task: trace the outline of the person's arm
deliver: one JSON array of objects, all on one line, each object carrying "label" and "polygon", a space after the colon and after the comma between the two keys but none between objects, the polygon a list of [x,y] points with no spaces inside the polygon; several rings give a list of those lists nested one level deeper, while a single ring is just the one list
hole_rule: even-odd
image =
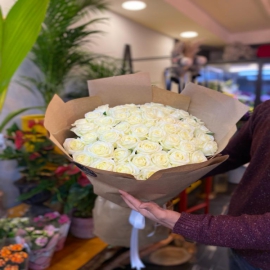
[{"label": "person's arm", "polygon": [[125,192],[120,190],[122,197],[130,208],[140,213],[146,217],[160,224],[173,230],[174,233],[179,234],[187,239],[204,244],[228,247],[238,249],[247,249],[270,250],[270,239],[269,235],[270,221],[270,212],[263,215],[243,215],[235,217],[226,215],[213,216],[211,215],[197,215],[185,213],[180,213],[162,208],[152,202],[144,203]]},{"label": "person's arm", "polygon": [[231,170],[235,169],[249,162],[250,160],[250,151],[252,139],[252,133],[251,128],[253,121],[254,116],[252,116],[245,124],[240,130],[240,131],[236,133],[224,150],[220,153],[223,155],[229,155],[229,157],[226,161],[216,168],[207,174],[205,177],[212,176],[218,174],[224,173]]},{"label": "person's arm", "polygon": [[243,215],[236,217],[225,215],[214,216],[208,215],[197,215],[185,213],[182,213],[180,218],[174,225],[173,232],[181,235],[186,238],[203,244],[227,247],[238,249],[247,249],[270,250],[270,239],[269,235],[270,221],[270,212],[263,215]]}]

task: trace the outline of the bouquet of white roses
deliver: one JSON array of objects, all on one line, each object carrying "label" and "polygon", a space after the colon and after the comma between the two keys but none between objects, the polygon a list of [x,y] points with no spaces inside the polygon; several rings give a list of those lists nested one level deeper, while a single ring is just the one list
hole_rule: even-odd
[{"label": "bouquet of white roses", "polygon": [[63,144],[68,153],[72,155],[74,161],[86,166],[109,171],[134,175],[137,180],[146,180],[157,171],[183,165],[203,162],[216,153],[218,148],[213,136],[214,135],[205,125],[203,121],[185,111],[161,104],[152,102],[141,105],[130,104],[122,105],[111,108],[107,105],[100,106],[93,111],[86,113],[84,118],[76,120],[71,129],[78,137],[76,138],[67,138]]},{"label": "bouquet of white roses", "polygon": [[236,130],[235,123],[247,112],[247,107],[235,99],[203,87],[192,84],[187,84],[183,92],[179,95],[151,85],[148,74],[140,73],[90,81],[88,82],[90,97],[72,100],[65,103],[56,95],[50,103],[46,112],[44,124],[50,135],[50,139],[85,173],[93,185],[96,194],[123,207],[127,207],[117,190],[122,189],[142,200],[150,200],[162,205],[177,195],[183,190],[227,159],[227,156],[218,155],[224,148]]}]

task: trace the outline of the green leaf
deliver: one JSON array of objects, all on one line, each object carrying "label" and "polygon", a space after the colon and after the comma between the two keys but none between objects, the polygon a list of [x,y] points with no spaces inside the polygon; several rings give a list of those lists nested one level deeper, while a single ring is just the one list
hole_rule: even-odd
[{"label": "green leaf", "polygon": [[[1,13],[0,16],[0,61],[0,97],[7,88],[12,77],[34,44],[40,31],[41,24],[44,20],[49,0],[18,0],[12,7],[5,20],[4,21]],[[0,112],[3,105],[3,100],[0,106]]]},{"label": "green leaf", "polygon": [[208,135],[214,136],[215,133],[209,132],[210,133],[205,133]]},{"label": "green leaf", "polygon": [[37,106],[39,107],[29,107],[21,109],[18,110],[10,113],[5,117],[0,126],[0,133],[2,132],[4,128],[13,118],[22,113],[28,110],[35,109],[45,109],[45,107]]}]

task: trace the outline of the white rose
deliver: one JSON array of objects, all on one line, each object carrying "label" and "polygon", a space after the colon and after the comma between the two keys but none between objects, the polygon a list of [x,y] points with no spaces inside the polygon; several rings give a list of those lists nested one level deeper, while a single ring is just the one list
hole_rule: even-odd
[{"label": "white rose", "polygon": [[166,132],[162,128],[158,127],[151,127],[149,130],[148,139],[151,141],[157,142],[161,142],[165,137],[166,136]]},{"label": "white rose", "polygon": [[157,120],[145,120],[144,125],[149,128],[156,126],[157,122]]},{"label": "white rose", "polygon": [[193,138],[191,142],[193,143],[196,149],[197,150],[201,150],[202,149],[205,142],[201,140],[199,139],[201,138]]},{"label": "white rose", "polygon": [[181,140],[184,140],[189,141],[193,139],[193,133],[189,130],[180,130],[180,132],[178,134]]},{"label": "white rose", "polygon": [[74,127],[70,130],[73,132],[78,136],[82,136],[90,132],[91,131],[92,131],[96,130],[97,126],[93,123],[86,123],[88,124],[84,124],[76,125],[76,127]]},{"label": "white rose", "polygon": [[88,132],[90,133],[86,133],[86,134],[81,136],[81,141],[85,144],[90,144],[96,141],[97,141],[98,135],[96,132]]},{"label": "white rose", "polygon": [[179,145],[177,146],[177,150],[178,149],[184,152],[191,153],[195,151],[196,149],[195,144],[193,142],[185,141],[181,141]]},{"label": "white rose", "polygon": [[207,159],[202,151],[196,151],[192,153],[190,157],[191,158],[190,163],[200,163],[206,161],[207,161]]},{"label": "white rose", "polygon": [[93,157],[88,154],[84,152],[75,152],[73,155],[73,159],[74,161],[79,163],[85,166],[91,166],[91,165],[94,161],[95,160],[94,157]]},{"label": "white rose", "polygon": [[194,118],[193,115],[191,118],[191,116],[189,117],[184,119],[183,122],[187,124],[192,126],[197,127],[201,124],[200,123],[197,119],[198,118]]},{"label": "white rose", "polygon": [[96,168],[102,170],[110,171],[114,171],[115,165],[114,161],[110,159],[101,158],[91,164],[91,167]]},{"label": "white rose", "polygon": [[185,130],[190,132],[193,133],[195,129],[195,127],[187,123],[185,123],[182,121],[178,121],[178,123],[176,124],[179,128],[180,130],[178,131],[183,130]]},{"label": "white rose", "polygon": [[170,114],[170,117],[172,117],[176,119],[184,119],[188,117],[189,117],[189,113],[183,110],[178,110],[178,109],[176,110]]},{"label": "white rose", "polygon": [[206,126],[202,125],[198,128],[205,133],[211,133],[211,132]]},{"label": "white rose", "polygon": [[120,138],[120,139],[117,143],[118,146],[121,147],[128,149],[132,149],[136,148],[136,147],[138,144],[140,140],[136,136],[130,135],[125,135]]},{"label": "white rose", "polygon": [[105,113],[106,115],[109,109],[109,105],[107,104],[105,105],[104,105],[97,107],[94,111],[94,112],[98,112],[102,114],[104,114]]},{"label": "white rose", "polygon": [[119,140],[121,135],[120,132],[112,130],[111,131],[107,131],[99,135],[99,139],[100,141],[109,142],[113,144],[113,146],[116,146],[116,142]]},{"label": "white rose", "polygon": [[85,114],[85,119],[89,122],[91,122],[96,119],[103,116],[101,112],[93,111],[94,112],[89,112]]},{"label": "white rose", "polygon": [[173,124],[177,123],[177,120],[176,119],[172,117],[167,116],[160,119],[162,120],[159,120],[159,123],[168,123]]},{"label": "white rose", "polygon": [[100,117],[96,119],[95,119],[94,123],[99,126],[112,126],[118,123],[119,121],[113,118],[114,117],[106,116],[102,116],[104,117]]},{"label": "white rose", "polygon": [[203,144],[202,151],[203,152],[205,156],[211,156],[215,154],[217,152],[218,148],[217,143],[214,141],[210,141],[206,142]]},{"label": "white rose", "polygon": [[140,124],[144,122],[143,118],[140,116],[142,115],[140,115],[136,113],[137,114],[132,114],[126,121],[131,125],[133,125]]},{"label": "white rose", "polygon": [[130,124],[127,122],[122,122],[118,124],[113,128],[115,129],[126,134],[129,133],[130,129]]},{"label": "white rose", "polygon": [[162,146],[159,143],[150,141],[148,140],[144,140],[139,142],[136,148],[136,151],[139,153],[143,153],[150,154],[158,152],[162,150]]},{"label": "white rose", "polygon": [[69,154],[72,154],[76,152],[81,151],[84,149],[85,145],[80,139],[68,138],[67,138],[64,143],[63,145],[65,149],[66,149]]},{"label": "white rose", "polygon": [[98,141],[90,145],[85,146],[84,151],[94,157],[98,157],[97,158],[101,157],[105,158],[112,157],[114,149],[112,144],[107,142],[104,142]]},{"label": "white rose", "polygon": [[131,155],[131,151],[125,148],[116,148],[118,149],[114,150],[113,157],[116,162],[121,162],[127,160],[127,158]]},{"label": "white rose", "polygon": [[149,130],[149,128],[144,125],[140,124],[136,125],[135,125],[131,127],[131,134],[137,137],[142,140],[146,138]]},{"label": "white rose", "polygon": [[161,125],[160,128],[162,128],[167,132],[165,133],[171,134],[175,134],[179,132],[181,128],[182,127],[176,124],[172,124],[168,123],[164,125]]},{"label": "white rose", "polygon": [[167,135],[161,143],[162,147],[166,150],[171,150],[169,149],[177,148],[179,145],[181,141],[180,138],[177,134],[171,134]]},{"label": "white rose", "polygon": [[154,166],[150,167],[141,169],[140,173],[139,174],[136,178],[138,180],[147,180],[149,178],[156,172],[163,169],[164,168],[160,168]]},{"label": "white rose", "polygon": [[75,121],[72,125],[73,126],[87,124],[88,123],[86,119],[79,119]]},{"label": "white rose", "polygon": [[169,157],[167,152],[163,151],[162,151],[155,153],[151,155],[151,160],[154,165],[158,167],[167,168],[169,167],[170,163]]},{"label": "white rose", "polygon": [[135,154],[137,155],[132,155],[131,158],[130,162],[134,165],[139,168],[149,167],[151,164],[151,159],[150,155],[144,154]]},{"label": "white rose", "polygon": [[123,121],[127,119],[130,115],[130,113],[127,109],[123,108],[113,108],[109,110],[108,115],[110,115],[112,117],[117,120]]},{"label": "white rose", "polygon": [[123,162],[124,163],[120,163],[115,166],[115,170],[113,171],[120,173],[125,173],[129,174],[134,175],[134,176],[139,174],[139,170],[135,165],[131,163],[127,163]]},{"label": "white rose", "polygon": [[113,130],[112,126],[102,126],[97,129],[97,133],[98,135],[102,134],[106,132],[112,131]]},{"label": "white rose", "polygon": [[169,158],[170,162],[173,167],[178,166],[184,165],[189,163],[190,162],[190,158],[189,153],[179,150],[171,150],[169,153]]},{"label": "white rose", "polygon": [[156,108],[149,108],[145,109],[142,113],[142,118],[147,121],[150,120],[157,120],[157,119],[165,116],[165,114],[160,110]]},{"label": "white rose", "polygon": [[195,137],[196,138],[197,138],[204,142],[213,141],[214,141],[214,137],[211,135],[209,135],[203,132],[198,132],[197,130]]}]

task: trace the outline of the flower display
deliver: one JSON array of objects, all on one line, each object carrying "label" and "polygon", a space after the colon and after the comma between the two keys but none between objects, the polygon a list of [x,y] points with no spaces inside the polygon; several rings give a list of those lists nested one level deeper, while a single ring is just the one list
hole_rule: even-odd
[{"label": "flower display", "polygon": [[100,106],[93,111],[85,114],[85,118],[77,120],[72,125],[71,130],[78,136],[74,138],[67,138],[63,145],[66,150],[73,158],[77,162],[83,165],[103,170],[132,174],[138,180],[146,180],[157,171],[169,168],[206,161],[208,157],[212,156],[217,152],[218,146],[214,139],[213,133],[206,127],[203,121],[185,111],[161,104],[155,103],[148,103],[141,105],[129,104],[118,106],[111,108],[107,105]]},{"label": "flower display", "polygon": [[28,255],[25,251],[24,246],[21,244],[14,244],[6,246],[5,246],[1,249],[0,250],[0,269],[7,270],[25,270],[27,266]]}]

